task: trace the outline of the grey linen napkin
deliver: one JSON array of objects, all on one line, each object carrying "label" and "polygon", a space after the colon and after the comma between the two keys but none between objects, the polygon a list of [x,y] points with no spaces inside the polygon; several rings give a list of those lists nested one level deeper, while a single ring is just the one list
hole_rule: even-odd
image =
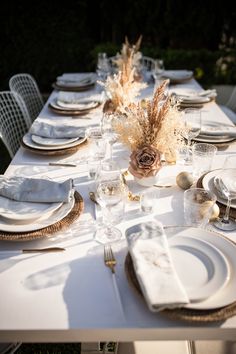
[{"label": "grey linen napkin", "polygon": [[36,120],[33,124],[30,130],[30,133],[36,135],[47,138],[74,138],[84,136],[84,134],[83,130],[79,127],[72,125],[65,124],[61,126],[55,123],[50,123],[43,121],[38,121]]},{"label": "grey linen napkin", "polygon": [[45,203],[62,202],[69,202],[70,199],[73,192],[72,185],[74,180],[70,179],[63,182],[56,182],[51,180],[45,179],[34,178],[16,177],[12,177],[8,178],[4,176],[0,176],[0,195],[7,198],[17,201],[26,202],[41,202]]}]

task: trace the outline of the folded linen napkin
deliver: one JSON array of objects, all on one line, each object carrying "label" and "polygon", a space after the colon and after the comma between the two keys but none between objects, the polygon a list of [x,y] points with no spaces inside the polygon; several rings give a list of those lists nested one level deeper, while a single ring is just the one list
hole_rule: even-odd
[{"label": "folded linen napkin", "polygon": [[129,249],[133,262],[137,277],[148,306],[151,311],[160,311],[166,308],[173,308],[180,307],[185,304],[190,303],[186,292],[175,270],[170,253],[166,236],[161,223],[154,221],[146,223],[142,224],[140,231],[136,234],[132,235],[133,241],[130,242]]},{"label": "folded linen napkin", "polygon": [[30,129],[30,133],[36,135],[43,137],[50,138],[74,138],[84,136],[84,133],[82,129],[73,125],[65,124],[61,125],[58,125],[58,122],[49,122],[37,120],[36,119]]},{"label": "folded linen napkin", "polygon": [[212,127],[206,128],[208,127],[202,127],[201,132],[200,131],[201,136],[207,135],[205,136],[211,136],[220,137],[225,136],[234,138],[235,137],[236,139],[236,129],[234,126],[226,127],[222,126],[224,127]]},{"label": "folded linen napkin", "polygon": [[0,195],[7,198],[17,201],[28,202],[48,203],[59,202],[69,202],[70,199],[73,193],[73,180],[69,179],[63,182],[57,182],[50,180],[46,179],[18,177],[10,177],[8,178],[2,175],[0,178]]}]

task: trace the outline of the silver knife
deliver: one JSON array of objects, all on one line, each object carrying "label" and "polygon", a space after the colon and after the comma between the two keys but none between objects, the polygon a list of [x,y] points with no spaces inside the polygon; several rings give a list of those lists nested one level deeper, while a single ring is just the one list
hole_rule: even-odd
[{"label": "silver knife", "polygon": [[30,248],[19,250],[0,250],[0,254],[3,253],[36,253],[40,252],[38,253],[57,252],[61,252],[66,250],[65,248],[57,247],[50,247],[46,248]]},{"label": "silver knife", "polygon": [[77,167],[77,164],[73,163],[64,163],[54,162],[50,162],[47,164],[51,166],[55,166],[70,167]]}]

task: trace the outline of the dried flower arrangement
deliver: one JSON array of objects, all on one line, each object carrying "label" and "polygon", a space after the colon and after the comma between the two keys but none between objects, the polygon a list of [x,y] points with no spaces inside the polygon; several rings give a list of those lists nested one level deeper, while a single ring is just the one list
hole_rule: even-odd
[{"label": "dried flower arrangement", "polygon": [[105,88],[105,90],[109,99],[105,104],[103,109],[104,111],[121,112],[129,105],[133,102],[135,97],[139,94],[140,90],[148,86],[144,83],[136,82],[134,76],[135,70],[132,66],[132,54],[127,61],[123,62],[121,71],[114,75],[108,77],[105,83],[101,83]]},{"label": "dried flower arrangement", "polygon": [[140,64],[140,60],[142,56],[141,52],[139,50],[141,45],[142,39],[142,35],[140,35],[136,43],[132,45],[129,41],[127,36],[125,36],[125,42],[122,46],[121,53],[117,53],[116,58],[115,60],[114,58],[114,63],[118,68],[118,70],[122,70],[123,64],[127,62],[131,57],[132,61],[132,68],[135,67],[136,69],[139,68]]},{"label": "dried flower arrangement", "polygon": [[172,103],[170,98],[165,98],[165,89],[168,81],[164,81],[155,91],[152,101],[147,100],[145,109],[141,103],[131,104],[125,109],[125,115],[122,115],[115,123],[115,131],[119,134],[120,140],[130,148],[132,152],[129,170],[133,175],[139,178],[153,176],[158,172],[161,167],[161,155],[176,151],[183,143],[183,137],[185,129],[181,119],[181,114]]}]

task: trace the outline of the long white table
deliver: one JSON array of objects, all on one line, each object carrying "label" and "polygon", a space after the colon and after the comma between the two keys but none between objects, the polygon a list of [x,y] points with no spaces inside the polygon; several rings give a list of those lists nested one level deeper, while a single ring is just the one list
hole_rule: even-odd
[{"label": "long white table", "polygon": [[[47,176],[57,180],[63,180],[70,177],[74,179],[77,189],[84,199],[85,211],[70,228],[47,239],[21,243],[0,241],[0,342],[9,341],[38,342],[118,341],[155,340],[207,340],[211,339],[236,340],[236,316],[220,323],[200,324],[171,320],[160,313],[151,313],[143,301],[128,282],[124,270],[124,262],[127,252],[125,237],[113,247],[118,261],[117,268],[117,283],[121,296],[123,311],[116,298],[110,270],[104,266],[103,255],[103,246],[97,243],[93,237],[96,225],[94,204],[89,200],[88,193],[93,187],[93,182],[87,178],[87,168],[85,160],[90,146],[85,146],[72,156],[52,157],[40,156],[20,148],[6,171],[6,175]],[[158,209],[156,213],[160,221],[165,225],[183,225],[183,191],[176,186],[160,190]],[[127,227],[147,218],[138,212],[139,204],[131,201],[125,219],[118,227],[124,232]],[[62,253],[28,254],[10,253],[23,247],[43,247],[56,246],[65,247],[66,251]],[[210,120],[217,120],[225,124],[230,124],[228,119],[213,101],[205,106],[203,116]],[[101,107],[84,118],[71,118],[72,123],[84,126],[99,124],[102,113]],[[114,150],[114,154],[124,168],[128,166],[129,152],[118,143]],[[226,150],[219,150],[214,163],[215,168],[222,166],[224,157],[230,153],[236,153],[236,145],[231,143]],[[161,174],[174,178],[181,171],[186,170],[186,166],[178,164],[162,168]],[[67,167],[49,166],[48,162],[81,160],[77,167]],[[40,114],[41,117],[51,117],[55,116],[46,105]],[[236,240],[236,231],[225,235],[234,241]],[[186,86],[195,88],[198,84],[192,79]],[[55,90],[50,97],[49,101],[57,96]],[[57,116],[58,120],[70,119]]]}]

